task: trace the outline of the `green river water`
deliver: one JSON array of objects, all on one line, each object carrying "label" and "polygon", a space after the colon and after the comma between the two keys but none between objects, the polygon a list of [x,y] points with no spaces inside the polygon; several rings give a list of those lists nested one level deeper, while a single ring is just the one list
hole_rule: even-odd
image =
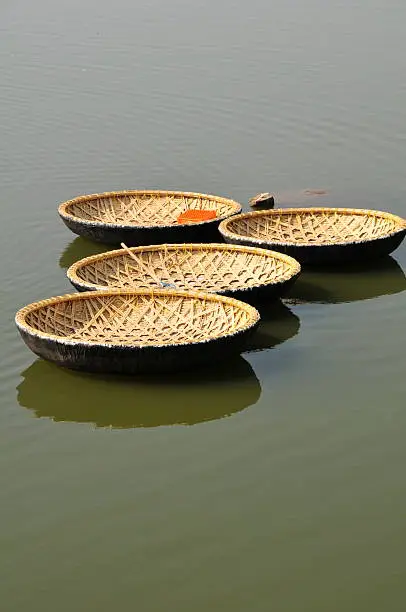
[{"label": "green river water", "polygon": [[[274,191],[278,205],[332,205],[382,209],[406,216],[405,154],[406,150],[406,4],[400,0],[255,0],[251,2],[163,0],[3,1],[0,11],[1,240],[0,413],[0,610],[6,612],[65,612],[78,611],[197,612],[404,612],[406,608],[406,403],[405,398],[406,244],[373,268],[304,271],[285,302],[265,309],[263,324],[248,351],[230,364],[216,364],[211,370],[155,380],[95,376],[65,371],[35,357],[24,345],[14,325],[15,310],[32,301],[72,291],[64,272],[78,258],[108,249],[73,236],[56,215],[57,204],[76,195],[125,188],[177,189],[229,196],[245,205],[256,192]],[[306,195],[305,189],[324,189],[327,195]]]}]

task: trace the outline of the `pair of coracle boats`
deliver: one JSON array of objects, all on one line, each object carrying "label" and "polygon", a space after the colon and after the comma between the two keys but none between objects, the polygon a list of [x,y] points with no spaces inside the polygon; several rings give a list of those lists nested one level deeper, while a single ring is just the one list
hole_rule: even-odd
[{"label": "pair of coracle boats", "polygon": [[89,239],[108,244],[122,245],[122,249],[86,258],[75,263],[68,270],[68,277],[79,293],[55,297],[31,304],[18,311],[15,322],[27,346],[39,356],[71,368],[103,372],[138,373],[155,373],[191,368],[218,361],[242,352],[261,318],[253,304],[281,298],[300,274],[302,264],[330,264],[369,259],[389,254],[400,244],[406,233],[406,221],[387,212],[338,208],[306,208],[262,210],[242,214],[240,204],[229,199],[197,193],[151,191],[122,191],[79,197],[59,205],[59,214],[67,226],[75,233]]}]

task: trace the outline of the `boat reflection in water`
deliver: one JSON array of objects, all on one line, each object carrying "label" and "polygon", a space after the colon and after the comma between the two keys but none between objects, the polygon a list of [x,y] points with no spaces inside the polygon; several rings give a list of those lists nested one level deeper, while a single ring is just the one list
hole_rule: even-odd
[{"label": "boat reflection in water", "polygon": [[59,266],[63,269],[68,269],[72,264],[81,259],[94,255],[103,253],[117,248],[117,249],[121,248],[119,245],[115,246],[94,242],[87,240],[82,237],[77,237],[68,244],[61,254],[59,260]]},{"label": "boat reflection in water", "polygon": [[213,368],[163,377],[137,378],[90,374],[72,371],[40,359],[36,361],[20,375],[24,378],[17,388],[17,397],[20,405],[33,411],[38,418],[47,417],[55,421],[91,423],[98,427],[123,428],[152,427],[174,425],[192,425],[229,416],[257,403],[261,394],[261,386],[251,365],[241,356],[224,365],[218,364]]},{"label": "boat reflection in water", "polygon": [[259,327],[255,333],[251,338],[246,352],[260,351],[273,348],[287,341],[297,335],[300,329],[300,319],[284,304],[280,300],[270,304],[257,307],[261,316],[261,321]]},{"label": "boat reflection in water", "polygon": [[374,261],[372,265],[333,266],[326,268],[303,268],[300,276],[290,289],[284,301],[289,304],[312,303],[340,303],[371,299],[381,296],[399,293],[406,289],[406,278],[401,266],[390,256]]}]

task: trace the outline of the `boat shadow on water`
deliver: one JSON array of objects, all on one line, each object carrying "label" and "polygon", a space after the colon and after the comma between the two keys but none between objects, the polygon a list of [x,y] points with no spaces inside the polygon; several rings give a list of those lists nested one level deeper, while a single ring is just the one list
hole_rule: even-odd
[{"label": "boat shadow on water", "polygon": [[406,277],[401,267],[393,257],[388,256],[369,264],[362,264],[342,266],[332,266],[327,268],[317,267],[304,267],[299,278],[290,289],[284,301],[288,304],[315,303],[333,304],[372,299],[382,296],[400,293],[406,289]]}]

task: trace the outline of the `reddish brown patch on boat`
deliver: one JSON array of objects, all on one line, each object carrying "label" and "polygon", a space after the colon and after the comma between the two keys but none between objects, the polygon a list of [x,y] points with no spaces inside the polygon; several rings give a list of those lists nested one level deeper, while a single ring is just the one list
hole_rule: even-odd
[{"label": "reddish brown patch on boat", "polygon": [[181,214],[177,219],[178,224],[194,223],[198,223],[204,221],[210,220],[216,218],[216,211],[214,210],[193,209],[189,209]]}]

